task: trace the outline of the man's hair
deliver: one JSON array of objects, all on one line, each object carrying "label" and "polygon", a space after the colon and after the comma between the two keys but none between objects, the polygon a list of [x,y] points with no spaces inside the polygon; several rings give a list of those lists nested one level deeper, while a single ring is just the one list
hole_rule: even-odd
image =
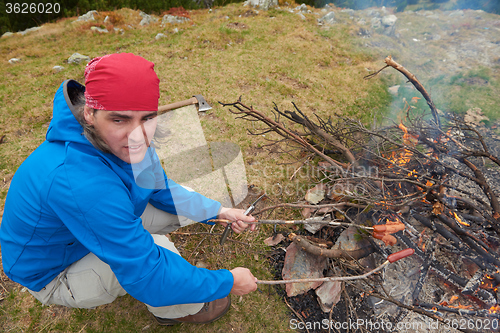
[{"label": "man's hair", "polygon": [[[112,153],[110,148],[97,132],[94,126],[87,123],[84,116],[84,112],[85,104],[86,100],[83,92],[75,89],[74,91],[68,90],[69,97],[76,111],[74,114],[77,120],[83,128],[83,134],[94,147],[106,153]],[[99,110],[95,109],[92,109],[93,115]]]}]

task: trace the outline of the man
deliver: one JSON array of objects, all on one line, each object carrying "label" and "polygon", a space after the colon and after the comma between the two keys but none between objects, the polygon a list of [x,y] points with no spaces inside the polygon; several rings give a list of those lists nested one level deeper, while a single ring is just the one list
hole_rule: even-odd
[{"label": "man", "polygon": [[91,308],[108,303],[127,293],[145,304],[161,325],[173,325],[181,322],[206,323],[217,319],[227,312],[230,303],[229,294],[243,295],[257,289],[256,279],[248,269],[240,267],[230,270],[209,270],[195,267],[184,260],[165,234],[193,221],[202,222],[217,217],[234,221],[231,226],[235,232],[242,232],[254,218],[243,214],[242,210],[221,207],[220,203],[209,199],[168,179],[155,152],[152,139],[155,134],[159,94],[159,80],[154,70],[154,64],[134,54],[112,54],[92,60],[85,69],[85,87],[72,80],[65,81],[55,95],[53,117],[46,136],[46,141],[32,153],[20,167],[14,176],[7,196],[0,235],[4,271],[11,279],[26,287],[42,304],[56,304],[80,308]]}]

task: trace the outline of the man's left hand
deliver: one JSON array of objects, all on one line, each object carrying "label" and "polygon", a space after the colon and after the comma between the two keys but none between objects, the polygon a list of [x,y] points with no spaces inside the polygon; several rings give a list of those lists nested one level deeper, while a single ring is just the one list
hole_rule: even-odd
[{"label": "man's left hand", "polygon": [[[231,226],[232,230],[236,233],[240,233],[246,229],[250,226],[250,230],[253,231],[255,230],[256,226],[255,224],[248,224],[244,222],[254,222],[255,218],[250,215],[244,215],[245,210],[233,208],[228,208],[222,207],[218,217],[220,219],[224,219],[232,221]],[[221,225],[226,226],[226,223],[220,223]]]}]

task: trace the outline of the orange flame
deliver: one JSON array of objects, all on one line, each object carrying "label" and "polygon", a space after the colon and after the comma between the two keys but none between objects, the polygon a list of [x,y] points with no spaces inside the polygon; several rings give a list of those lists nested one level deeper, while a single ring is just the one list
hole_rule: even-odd
[{"label": "orange flame", "polygon": [[454,212],[453,211],[454,216],[458,223],[460,223],[462,225],[466,226],[470,226],[470,224],[466,222],[463,222],[458,215]]},{"label": "orange flame", "polygon": [[497,313],[499,313],[500,311],[500,306],[498,305],[494,306],[493,306],[488,310],[490,314]]}]

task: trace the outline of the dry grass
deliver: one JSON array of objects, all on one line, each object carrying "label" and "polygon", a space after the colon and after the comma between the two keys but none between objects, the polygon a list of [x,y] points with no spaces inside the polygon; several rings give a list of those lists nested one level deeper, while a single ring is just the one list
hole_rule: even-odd
[{"label": "dry grass", "polygon": [[[293,100],[307,115],[316,112],[325,118],[336,113],[352,114],[368,120],[388,103],[387,91],[379,80],[363,81],[367,68],[379,68],[368,54],[355,46],[349,25],[340,23],[333,27],[318,27],[315,14],[306,14],[306,21],[285,10],[254,11],[239,4],[211,10],[189,11],[192,22],[162,27],[159,23],[144,27],[139,26],[140,17],[136,11],[125,9],[112,13],[102,13],[96,23],[73,23],[70,19],[47,25],[37,32],[0,40],[0,57],[5,64],[13,56],[22,59],[22,63],[0,67],[0,103],[0,136],[5,135],[5,143],[0,144],[0,181],[0,212],[3,206],[10,178],[21,163],[43,140],[51,114],[51,103],[54,93],[64,79],[75,79],[83,83],[84,64],[67,64],[66,60],[75,52],[94,57],[115,52],[132,52],[154,62],[161,84],[161,105],[202,94],[214,108],[201,119],[207,141],[230,141],[241,146],[246,163],[249,182],[271,193],[271,201],[294,201],[301,192],[273,193],[275,184],[305,189],[308,173],[292,180],[288,179],[299,165],[277,166],[281,162],[291,162],[286,157],[269,155],[262,147],[266,142],[264,137],[249,137],[246,130],[252,125],[237,119],[216,102],[235,102],[241,95],[244,102],[266,112],[276,103],[281,108],[291,108]],[[154,332],[162,330],[155,324],[142,304],[127,296],[110,305],[93,310],[68,310],[57,306],[43,307],[11,283],[4,300],[0,302],[0,330],[15,332],[138,332]],[[203,328],[185,325],[168,330],[172,332],[202,331],[207,332],[288,332],[288,310],[274,290],[264,288],[260,291],[235,300],[229,316]],[[230,243],[221,248],[216,237],[192,236],[179,239],[183,253],[192,263],[202,260],[212,268],[229,268],[239,265],[250,267],[259,278],[272,278],[265,256],[267,249],[262,246],[262,240],[270,235],[270,229],[263,228],[258,233],[246,233],[237,239],[250,245]],[[106,15],[112,17],[108,30],[114,27],[124,29],[124,33],[97,34],[90,31],[90,26],[101,26]],[[56,65],[65,66],[63,71],[54,74],[51,68]],[[206,231],[206,226],[200,225],[190,229]],[[166,34],[166,38],[155,40],[157,33]]]}]

